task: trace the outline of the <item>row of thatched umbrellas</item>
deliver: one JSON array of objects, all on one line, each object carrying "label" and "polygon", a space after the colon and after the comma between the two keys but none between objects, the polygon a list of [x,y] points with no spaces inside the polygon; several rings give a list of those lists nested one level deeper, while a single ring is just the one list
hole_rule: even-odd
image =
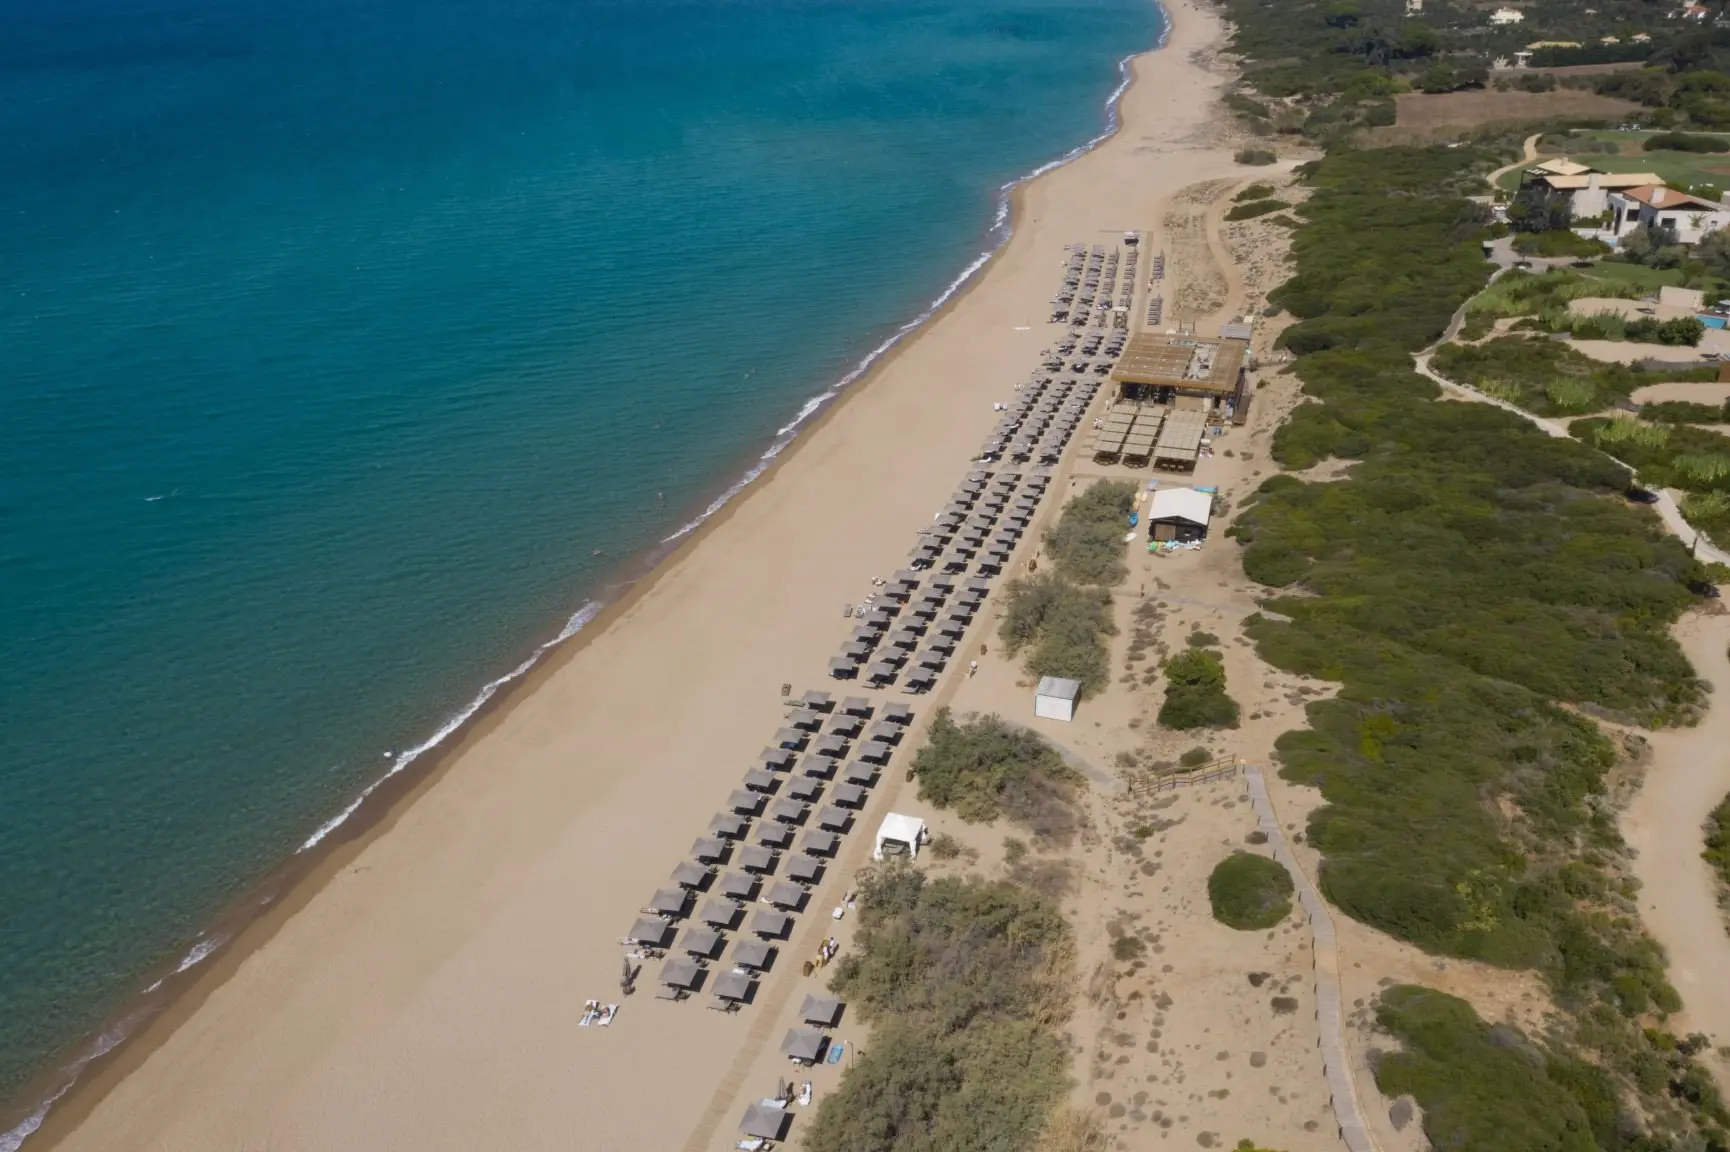
[{"label": "row of thatched umbrellas", "polygon": [[[868,799],[868,794],[913,719],[913,711],[900,703],[879,707],[862,697],[848,697],[838,705],[828,693],[812,690],[797,700],[775,737],[692,848],[691,858],[675,867],[669,886],[657,890],[622,943],[653,953],[671,947],[676,933],[678,955],[667,960],[657,979],[659,997],[677,1000],[701,990],[708,962],[720,957],[730,932],[745,927],[731,954],[731,970],[720,975],[711,990],[715,1007],[731,1010],[751,1000],[757,976],[774,962],[775,943],[789,938],[796,915],[805,910],[811,892]],[[677,923],[689,919],[700,897],[694,920],[678,933]],[[796,852],[783,857],[803,829]],[[765,905],[746,915],[750,902]],[[633,957],[626,957],[628,982]]]}]

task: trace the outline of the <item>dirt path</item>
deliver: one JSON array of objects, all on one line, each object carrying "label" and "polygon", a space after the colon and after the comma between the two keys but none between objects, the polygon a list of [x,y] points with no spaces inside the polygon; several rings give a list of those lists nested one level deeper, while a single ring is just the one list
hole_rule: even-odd
[{"label": "dirt path", "polygon": [[[1660,731],[1649,736],[1655,754],[1638,794],[1622,817],[1623,836],[1637,852],[1634,869],[1643,886],[1639,901],[1645,923],[1669,954],[1671,977],[1685,1003],[1675,1031],[1708,1033],[1715,1045],[1730,1044],[1730,941],[1719,906],[1717,879],[1703,857],[1703,819],[1730,791],[1730,702],[1720,699],[1695,728]],[[1678,638],[1698,673],[1714,685],[1721,697],[1730,690],[1730,616],[1724,615],[1688,617],[1677,629]],[[1728,1070],[1720,1056],[1710,1058],[1722,1082]]]},{"label": "dirt path", "polygon": [[1493,171],[1486,177],[1486,181],[1494,188],[1500,178],[1508,172],[1534,163],[1537,158],[1537,145],[1541,134],[1534,134],[1524,139],[1522,147],[1522,159]]}]

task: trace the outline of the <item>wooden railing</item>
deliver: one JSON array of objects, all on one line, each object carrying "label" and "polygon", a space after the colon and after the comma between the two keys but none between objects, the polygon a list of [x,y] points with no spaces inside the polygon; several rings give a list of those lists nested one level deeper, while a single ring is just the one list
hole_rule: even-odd
[{"label": "wooden railing", "polygon": [[1221,757],[1192,769],[1143,773],[1128,779],[1126,785],[1130,796],[1163,792],[1182,787],[1217,781],[1237,775],[1241,772],[1241,763],[1236,756]]}]

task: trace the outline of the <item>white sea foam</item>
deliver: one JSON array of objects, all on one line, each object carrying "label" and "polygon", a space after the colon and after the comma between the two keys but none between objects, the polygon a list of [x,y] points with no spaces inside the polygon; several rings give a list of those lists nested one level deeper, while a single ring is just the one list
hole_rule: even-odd
[{"label": "white sea foam", "polygon": [[61,1078],[55,1088],[43,1098],[29,1114],[11,1129],[0,1134],[0,1152],[16,1152],[32,1134],[38,1130],[54,1105],[73,1087],[84,1068],[122,1043],[135,1027],[145,1019],[148,1013],[141,1010],[122,1020],[98,1035],[80,1055],[61,1069]]}]

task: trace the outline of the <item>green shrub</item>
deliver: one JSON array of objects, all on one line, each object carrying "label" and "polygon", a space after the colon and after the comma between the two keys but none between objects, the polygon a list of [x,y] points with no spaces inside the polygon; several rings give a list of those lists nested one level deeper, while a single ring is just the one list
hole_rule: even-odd
[{"label": "green shrub", "polygon": [[1238,150],[1234,155],[1235,162],[1242,165],[1255,166],[1267,166],[1277,162],[1277,154],[1270,150],[1259,148],[1247,147]]},{"label": "green shrub", "polygon": [[996,715],[975,717],[965,724],[957,724],[946,706],[935,714],[928,740],[912,761],[911,776],[919,781],[919,800],[956,812],[965,821],[990,823],[1002,815],[1031,828],[1038,836],[1063,838],[1072,832],[1077,822],[1075,792],[1083,780],[1039,734],[1009,725]]},{"label": "green shrub", "polygon": [[1233,198],[1235,202],[1241,202],[1265,199],[1271,197],[1275,190],[1274,185],[1263,183],[1253,183],[1238,193]]},{"label": "green shrub", "polygon": [[1006,881],[951,878],[932,880],[913,868],[899,866],[862,872],[859,884],[859,925],[855,944],[838,963],[829,986],[872,1031],[873,1042],[858,1052],[838,1085],[805,1120],[804,1146],[843,1152],[895,1152],[902,1149],[989,1149],[995,1152],[1032,1152],[1042,1126],[1069,1090],[1067,1049],[1057,1032],[1067,1015],[1072,977],[1069,932],[1057,910],[1039,894]]},{"label": "green shrub", "polygon": [[1450,380],[1472,386],[1540,415],[1569,415],[1608,409],[1643,383],[1642,374],[1627,366],[1596,361],[1558,341],[1509,334],[1475,345],[1447,344],[1438,349],[1431,363],[1435,371]]},{"label": "green shrub", "polygon": [[1039,573],[1029,578],[1012,580],[1008,587],[1007,607],[998,634],[1012,656],[1027,648],[1026,668],[1037,676],[1056,676],[1080,681],[1083,699],[1104,688],[1110,680],[1108,637],[1117,632],[1112,618],[1110,593],[1102,589],[1076,586],[1057,573]]},{"label": "green shrub", "polygon": [[1720,137],[1686,132],[1661,132],[1647,137],[1642,144],[1642,149],[1647,152],[1665,150],[1698,153],[1717,153],[1730,152],[1730,142]]},{"label": "green shrub", "polygon": [[1240,930],[1262,930],[1279,925],[1291,912],[1294,887],[1288,871],[1274,860],[1244,852],[1235,852],[1215,866],[1208,879],[1208,893],[1215,920]]},{"label": "green shrub", "polygon": [[1549,258],[1565,257],[1588,258],[1606,254],[1613,250],[1608,245],[1599,240],[1583,237],[1568,229],[1554,229],[1540,232],[1526,232],[1516,235],[1513,246],[1517,253]]},{"label": "green shrub", "polygon": [[1164,701],[1158,714],[1158,722],[1164,727],[1181,730],[1209,727],[1238,727],[1239,707],[1226,692],[1224,664],[1217,654],[1202,648],[1190,648],[1165,662],[1166,687]]},{"label": "green shrub", "polygon": [[1136,484],[1124,481],[1101,481],[1065,504],[1057,523],[1045,536],[1045,547],[1062,575],[1080,584],[1115,585],[1127,575],[1124,538],[1129,530],[1129,518],[1135,507]]},{"label": "green shrub", "polygon": [[1238,221],[1255,218],[1291,207],[1289,203],[1275,199],[1265,199],[1235,205],[1226,212],[1225,217],[1226,221]]},{"label": "green shrub", "polygon": [[1730,421],[1730,402],[1722,406],[1716,406],[1683,401],[1652,402],[1641,405],[1639,412],[1640,419],[1658,423],[1693,424],[1713,424]]},{"label": "green shrub", "polygon": [[1703,856],[1712,866],[1718,875],[1723,886],[1730,887],[1730,796],[1727,796],[1710,814],[1706,822],[1706,846]]},{"label": "green shrub", "polygon": [[1211,753],[1204,747],[1198,746],[1187,751],[1180,756],[1179,761],[1180,766],[1187,769],[1199,767],[1207,763],[1211,758]]}]

